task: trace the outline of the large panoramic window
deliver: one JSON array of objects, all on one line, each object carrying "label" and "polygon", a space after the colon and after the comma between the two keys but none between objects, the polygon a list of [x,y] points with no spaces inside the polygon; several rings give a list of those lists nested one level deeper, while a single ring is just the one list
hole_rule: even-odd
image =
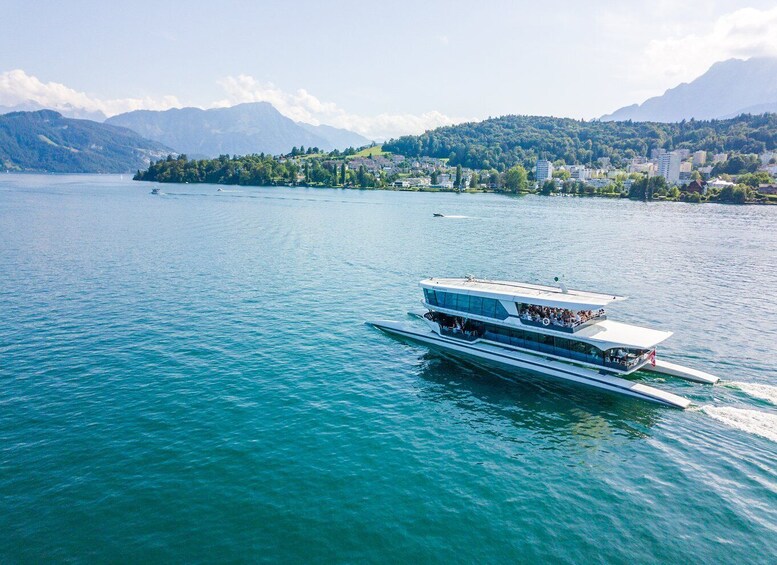
[{"label": "large panoramic window", "polygon": [[424,289],[425,298],[427,303],[431,305],[452,310],[469,313],[475,315],[499,319],[506,319],[509,315],[499,300],[449,292],[436,291],[428,289]]},{"label": "large panoramic window", "polygon": [[551,335],[534,333],[523,330],[485,324],[483,337],[489,340],[524,348],[596,364],[604,364],[603,352],[592,345]]}]

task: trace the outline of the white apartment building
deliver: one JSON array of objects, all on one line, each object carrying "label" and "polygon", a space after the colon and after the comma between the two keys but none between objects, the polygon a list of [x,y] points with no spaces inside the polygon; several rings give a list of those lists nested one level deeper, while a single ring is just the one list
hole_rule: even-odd
[{"label": "white apartment building", "polygon": [[628,173],[642,173],[646,174],[650,177],[654,176],[656,170],[654,164],[649,162],[647,163],[636,163],[632,162],[628,167]]},{"label": "white apartment building", "polygon": [[538,160],[535,173],[536,179],[539,183],[552,179],[553,170],[553,166],[551,162],[546,160]]},{"label": "white apartment building", "polygon": [[572,179],[579,180],[586,180],[589,176],[589,172],[584,165],[573,165],[569,167],[570,174]]},{"label": "white apartment building", "polygon": [[680,179],[680,155],[676,152],[671,152],[660,155],[658,162],[658,174],[664,178],[669,184],[678,184]]}]

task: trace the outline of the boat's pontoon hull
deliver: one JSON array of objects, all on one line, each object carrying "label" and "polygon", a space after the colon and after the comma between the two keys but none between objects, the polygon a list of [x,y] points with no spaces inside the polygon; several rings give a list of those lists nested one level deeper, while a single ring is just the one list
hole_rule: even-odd
[{"label": "boat's pontoon hull", "polygon": [[586,385],[611,392],[682,409],[686,408],[691,404],[689,399],[639,383],[632,382],[618,377],[536,355],[506,349],[486,343],[471,343],[439,335],[433,331],[395,321],[376,321],[369,324],[387,333],[458,353],[475,357],[507,366]]},{"label": "boat's pontoon hull", "polygon": [[686,367],[662,360],[655,360],[655,366],[647,365],[641,369],[651,372],[665,374],[695,382],[707,384],[714,384],[720,381],[718,377],[700,370]]}]

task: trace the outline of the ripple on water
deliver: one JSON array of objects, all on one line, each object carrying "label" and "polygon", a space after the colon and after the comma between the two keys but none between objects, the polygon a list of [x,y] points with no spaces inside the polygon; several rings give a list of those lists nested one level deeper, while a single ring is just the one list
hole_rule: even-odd
[{"label": "ripple on water", "polygon": [[[775,208],[667,205],[610,200],[240,187],[240,193],[216,193],[216,186],[168,186],[164,198],[151,196],[147,185],[105,177],[0,175],[0,314],[0,554],[9,562],[143,559],[150,561],[293,561],[764,562],[777,553],[774,388],[775,305],[751,289],[777,288]],[[637,377],[694,400],[702,408],[683,412],[456,358],[390,338],[362,324],[375,318],[402,318],[419,304],[418,279],[435,275],[460,276],[466,274],[543,282],[562,275],[571,287],[599,288],[632,297],[613,308],[613,317],[676,331],[660,355],[715,373],[730,382],[713,388],[644,374]],[[432,216],[442,210],[461,217],[449,222]],[[719,321],[738,320],[746,311],[749,327]]]}]

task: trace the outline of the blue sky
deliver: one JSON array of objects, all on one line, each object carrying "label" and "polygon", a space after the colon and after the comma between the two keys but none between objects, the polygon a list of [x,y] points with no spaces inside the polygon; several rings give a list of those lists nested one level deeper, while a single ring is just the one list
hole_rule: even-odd
[{"label": "blue sky", "polygon": [[333,2],[134,2],[121,6],[105,2],[37,2],[4,0],[0,28],[0,105],[11,105],[29,99],[54,107],[70,104],[111,114],[136,108],[162,109],[182,105],[209,107],[266,99],[294,119],[348,127],[375,138],[418,131],[444,123],[514,113],[593,118],[695,78],[719,59],[777,54],[777,9],[773,2],[688,1],[516,2],[497,1]]}]

